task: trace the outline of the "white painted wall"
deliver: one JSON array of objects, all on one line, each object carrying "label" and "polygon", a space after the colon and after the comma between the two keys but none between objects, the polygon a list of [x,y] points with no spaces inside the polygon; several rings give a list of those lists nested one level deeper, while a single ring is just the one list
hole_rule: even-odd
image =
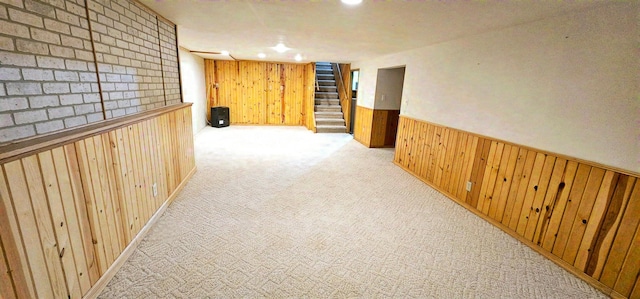
[{"label": "white painted wall", "polygon": [[377,73],[375,103],[374,108],[380,110],[400,110],[401,104],[401,100],[403,89],[403,85],[405,70],[403,66],[399,68],[385,69],[379,69]]},{"label": "white painted wall", "polygon": [[406,116],[550,151],[633,171],[640,171],[640,54],[638,47],[640,1],[611,3],[592,10],[573,13],[455,40],[427,47],[354,63],[351,68],[360,69],[361,75],[358,105],[372,108],[375,102],[376,74],[378,68],[406,65],[406,71],[401,113]]},{"label": "white painted wall", "polygon": [[188,102],[192,103],[193,133],[195,134],[200,130],[206,126],[206,111],[207,107],[206,100],[205,75],[204,64],[204,59],[198,56],[192,54],[180,47],[179,52],[182,90],[184,102]]}]

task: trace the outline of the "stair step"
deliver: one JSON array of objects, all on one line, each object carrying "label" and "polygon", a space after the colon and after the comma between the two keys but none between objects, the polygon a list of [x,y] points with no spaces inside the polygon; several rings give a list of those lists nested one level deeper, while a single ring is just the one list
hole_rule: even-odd
[{"label": "stair step", "polygon": [[318,112],[342,112],[341,109],[341,107],[337,105],[315,105],[315,111]]},{"label": "stair step", "polygon": [[343,119],[327,118],[329,119],[320,118],[316,118],[316,126],[322,125],[335,126],[345,126],[345,122]]},{"label": "stair step", "polygon": [[333,105],[340,106],[340,104],[339,99],[320,99],[316,98],[315,101],[315,105]]},{"label": "stair step", "polygon": [[346,133],[346,126],[342,126],[324,125],[316,125],[316,132],[319,133]]},{"label": "stair step", "polygon": [[316,76],[318,80],[334,80],[334,75],[332,74],[325,74],[317,73]]},{"label": "stair step", "polygon": [[330,80],[325,80],[327,79],[321,80],[319,78],[318,82],[318,85],[321,86],[336,86],[336,83],[334,79],[333,78]]},{"label": "stair step", "polygon": [[337,86],[319,86],[316,92],[337,92]]},{"label": "stair step", "polygon": [[333,75],[333,70],[331,69],[316,69],[316,74],[320,74]]},{"label": "stair step", "polygon": [[315,98],[318,99],[339,99],[338,93],[336,92],[326,92],[316,91],[315,94]]},{"label": "stair step", "polygon": [[339,119],[344,120],[342,112],[326,112],[319,111],[315,112],[315,118],[317,119],[319,118],[324,119]]}]

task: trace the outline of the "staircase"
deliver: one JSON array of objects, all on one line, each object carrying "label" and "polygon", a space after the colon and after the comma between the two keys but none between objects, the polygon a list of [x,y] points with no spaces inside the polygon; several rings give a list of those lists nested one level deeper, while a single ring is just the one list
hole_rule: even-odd
[{"label": "staircase", "polygon": [[344,118],[341,107],[336,83],[331,64],[327,62],[316,62],[316,79],[318,83],[318,87],[315,92],[315,110],[316,132],[319,133],[346,133],[346,127]]}]

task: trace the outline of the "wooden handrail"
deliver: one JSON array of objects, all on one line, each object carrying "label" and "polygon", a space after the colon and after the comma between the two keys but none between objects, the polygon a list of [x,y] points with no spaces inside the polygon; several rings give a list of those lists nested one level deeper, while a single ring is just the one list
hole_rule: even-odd
[{"label": "wooden handrail", "polygon": [[331,63],[332,67],[335,69],[337,69],[338,77],[339,75],[339,80],[336,80],[337,83],[339,81],[343,91],[345,99],[347,97],[348,93],[346,92],[346,88],[344,84],[343,79],[341,72],[340,67],[337,63]]},{"label": "wooden handrail", "polygon": [[[315,83],[316,91],[319,91],[320,90],[319,85],[318,77],[316,74],[315,79]],[[316,71],[317,73],[317,70]]]},{"label": "wooden handrail", "polygon": [[192,103],[182,103],[158,108],[127,116],[110,119],[82,126],[64,130],[49,134],[19,140],[6,144],[0,146],[0,164],[2,164],[44,151],[90,137],[102,134],[109,131],[123,127],[165,114],[169,112],[181,109],[192,105]]}]

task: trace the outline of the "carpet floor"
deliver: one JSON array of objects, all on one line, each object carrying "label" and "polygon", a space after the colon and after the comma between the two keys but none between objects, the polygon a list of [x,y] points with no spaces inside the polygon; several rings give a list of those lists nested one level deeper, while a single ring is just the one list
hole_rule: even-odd
[{"label": "carpet floor", "polygon": [[232,126],[219,129],[207,127],[195,137],[195,147],[197,172],[101,294],[100,298],[111,298],[296,297],[316,298],[337,297],[494,298],[606,298],[606,296],[510,236],[471,213],[393,164],[393,149],[367,149],[347,134],[315,134],[300,127],[268,127]]}]

